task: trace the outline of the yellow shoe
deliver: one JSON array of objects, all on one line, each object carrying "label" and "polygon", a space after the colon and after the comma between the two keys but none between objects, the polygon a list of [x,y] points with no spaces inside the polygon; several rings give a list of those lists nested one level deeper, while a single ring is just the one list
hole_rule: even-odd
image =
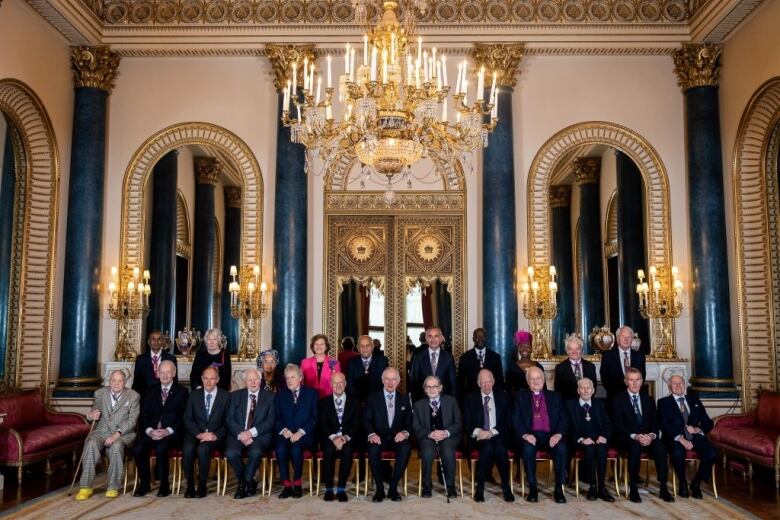
[{"label": "yellow shoe", "polygon": [[79,501],[83,501],[88,499],[92,496],[93,492],[94,491],[90,488],[81,488],[75,498],[75,500]]},{"label": "yellow shoe", "polygon": [[115,498],[119,496],[118,490],[114,489],[108,489],[105,494],[106,498]]}]

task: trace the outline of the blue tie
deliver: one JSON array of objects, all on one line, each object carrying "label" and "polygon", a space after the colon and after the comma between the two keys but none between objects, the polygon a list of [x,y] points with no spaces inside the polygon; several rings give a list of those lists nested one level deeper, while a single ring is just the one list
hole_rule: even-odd
[{"label": "blue tie", "polygon": [[210,415],[211,406],[212,394],[208,393],[207,392],[206,399],[206,417],[208,418]]},{"label": "blue tie", "polygon": [[634,394],[635,395],[632,395],[633,406],[634,412],[637,417],[637,419],[641,422],[642,418],[642,414],[640,409],[639,406],[638,399],[638,395]]}]

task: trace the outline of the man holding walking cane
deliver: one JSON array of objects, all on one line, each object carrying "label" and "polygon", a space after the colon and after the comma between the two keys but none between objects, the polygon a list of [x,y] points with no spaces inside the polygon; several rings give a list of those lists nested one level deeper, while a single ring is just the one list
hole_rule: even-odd
[{"label": "man holding walking cane", "polygon": [[135,429],[140,410],[138,393],[125,387],[126,381],[125,374],[120,370],[115,370],[110,374],[109,385],[95,391],[93,408],[87,415],[87,419],[93,422],[92,431],[86,440],[81,459],[83,467],[80,483],[80,489],[76,497],[77,502],[89,499],[93,493],[92,484],[95,477],[95,466],[101,459],[101,453],[105,449],[109,457],[108,479],[106,497],[111,498],[117,497],[120,482],[124,472],[124,457],[126,447],[132,444],[136,436]]}]

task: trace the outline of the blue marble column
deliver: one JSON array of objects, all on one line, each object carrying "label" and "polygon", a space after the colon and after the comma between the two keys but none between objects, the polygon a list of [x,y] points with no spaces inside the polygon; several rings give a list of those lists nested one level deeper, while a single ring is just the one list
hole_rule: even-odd
[{"label": "blue marble column", "polygon": [[642,318],[638,309],[639,303],[636,287],[638,282],[637,269],[648,269],[645,254],[645,239],[646,235],[644,213],[645,202],[644,185],[641,173],[632,159],[620,151],[616,151],[617,203],[618,278],[618,303],[620,324],[629,326],[640,336],[643,353],[650,354],[650,341],[648,321]]},{"label": "blue marble column", "polygon": [[551,349],[554,354],[565,354],[564,341],[567,335],[575,332],[574,282],[572,256],[571,207],[571,186],[565,185],[555,185],[550,187],[550,207],[552,227],[552,265],[556,266],[558,289],[558,313],[552,324],[552,337]]},{"label": "blue marble column", "polygon": [[[576,183],[579,189],[580,205],[578,248],[582,270],[578,279],[581,304],[581,333],[583,338],[587,338],[594,326],[602,327],[605,323],[605,310],[603,272],[603,250],[601,228],[600,188],[599,184],[601,161],[599,157],[581,157],[576,159],[574,164]],[[586,340],[584,349],[585,353],[590,353],[590,346]]]},{"label": "blue marble column", "polygon": [[176,284],[177,196],[178,150],[173,150],[164,155],[155,165],[152,172],[152,218],[149,269],[154,289],[150,296],[150,311],[146,322],[148,332],[154,329],[169,332],[172,337],[176,337],[175,322]]},{"label": "blue marble column", "polygon": [[192,259],[191,326],[204,333],[214,325],[213,313],[214,299],[214,273],[216,234],[215,223],[215,187],[220,180],[221,174],[221,165],[216,158],[208,157],[195,157],[195,168],[196,184]]},{"label": "blue marble column", "polygon": [[225,203],[224,245],[223,260],[222,288],[221,309],[221,328],[227,339],[229,351],[233,354],[237,353],[239,341],[239,322],[231,316],[229,285],[232,280],[229,269],[233,265],[239,267],[241,263],[241,221],[242,192],[240,187],[224,187]]},{"label": "blue marble column", "polygon": [[101,302],[100,298],[105,174],[105,158],[108,97],[113,85],[119,58],[106,47],[77,47],[72,50],[71,59],[75,83],[74,116],[72,131],[64,269],[59,379],[55,393],[58,397],[90,397],[101,381],[97,371],[100,330]]},{"label": "blue marble column", "polygon": [[8,334],[8,322],[9,308],[11,301],[11,272],[14,234],[13,229],[14,205],[16,182],[16,168],[12,134],[15,130],[11,125],[7,123],[2,156],[2,170],[0,178],[0,380],[4,377]]},{"label": "blue marble column", "polygon": [[731,335],[731,317],[725,213],[724,208],[724,188],[717,79],[719,74],[721,46],[686,44],[673,55],[677,75],[684,94],[685,106],[690,243],[691,247],[691,301],[693,376],[690,384],[703,395],[713,397],[729,397],[736,392],[733,370]]}]

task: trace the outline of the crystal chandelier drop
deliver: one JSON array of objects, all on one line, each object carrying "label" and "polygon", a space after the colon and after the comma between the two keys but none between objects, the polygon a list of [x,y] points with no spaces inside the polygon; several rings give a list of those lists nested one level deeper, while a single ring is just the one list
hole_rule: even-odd
[{"label": "crystal chandelier drop", "polygon": [[[394,195],[392,188],[393,177],[404,172],[407,179],[410,167],[426,156],[454,161],[457,153],[470,152],[487,145],[488,135],[497,124],[497,100],[496,73],[492,72],[492,84],[485,101],[485,67],[476,72],[477,84],[469,96],[468,65],[465,59],[459,63],[456,83],[452,89],[447,80],[447,59],[434,48],[424,50],[421,37],[414,40],[410,24],[400,24],[397,17],[398,2],[383,1],[384,13],[378,25],[367,29],[362,42],[362,63],[355,69],[357,49],[347,43],[343,64],[343,73],[339,75],[337,87],[333,86],[331,55],[327,57],[324,92],[322,72],[317,70],[313,62],[293,63],[284,93],[282,122],[291,129],[291,140],[319,153],[323,161],[329,163],[344,156],[356,157],[361,163],[387,178],[386,201],[392,202]],[[356,14],[366,17],[364,0],[355,0]],[[334,95],[343,107],[342,113],[334,117]],[[413,0],[407,7],[406,20],[417,6]],[[302,66],[303,85],[299,92],[298,71]]]}]

